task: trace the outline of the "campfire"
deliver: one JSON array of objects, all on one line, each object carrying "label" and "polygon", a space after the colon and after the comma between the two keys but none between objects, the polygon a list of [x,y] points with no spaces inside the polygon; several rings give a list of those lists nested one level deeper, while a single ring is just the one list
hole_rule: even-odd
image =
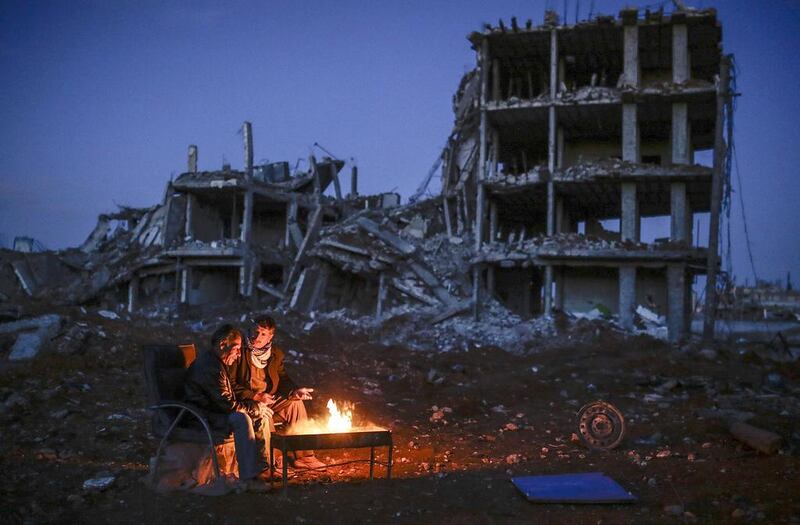
[{"label": "campfire", "polygon": [[[288,428],[284,433],[273,433],[271,447],[280,450],[284,458],[289,451],[306,450],[356,448],[370,448],[369,467],[369,478],[373,479],[374,468],[376,464],[386,467],[387,478],[391,478],[393,446],[391,430],[362,421],[354,424],[354,404],[349,402],[337,402],[330,398],[326,404],[328,412],[327,417],[316,419],[309,419]],[[376,461],[375,447],[388,447],[388,455],[386,463]],[[283,462],[283,477],[284,493],[287,489],[287,462]],[[274,466],[274,462],[270,461],[271,470]]]},{"label": "campfire", "polygon": [[332,399],[328,399],[327,408],[330,414],[327,423],[327,430],[330,432],[348,432],[352,427],[352,407],[347,406],[343,406],[342,411],[338,408],[337,403]]},{"label": "campfire", "polygon": [[380,429],[378,427],[368,424],[361,424],[354,427],[354,407],[352,403],[340,401],[339,402],[329,399],[326,406],[328,411],[327,417],[318,419],[310,418],[287,429],[286,435],[323,434],[330,434],[355,432]]}]

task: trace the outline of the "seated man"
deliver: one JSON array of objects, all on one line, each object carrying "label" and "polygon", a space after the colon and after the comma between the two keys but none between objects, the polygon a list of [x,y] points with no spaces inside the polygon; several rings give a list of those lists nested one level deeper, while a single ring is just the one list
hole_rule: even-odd
[{"label": "seated man", "polygon": [[236,399],[226,367],[231,365],[240,357],[242,334],[227,323],[215,331],[211,339],[211,350],[201,353],[188,369],[185,385],[185,399],[203,411],[212,427],[233,432],[236,456],[238,463],[240,479],[246,482],[251,490],[266,491],[270,488],[261,478],[266,466],[262,461],[263,435],[264,428],[268,429],[272,410],[265,404],[253,399]]},{"label": "seated man", "polygon": [[[241,358],[229,370],[237,397],[244,402],[252,401],[264,403],[274,411],[273,420],[285,422],[288,426],[307,419],[307,413],[303,400],[312,400],[313,389],[304,387],[298,388],[285,371],[283,351],[272,344],[276,325],[273,318],[265,316],[256,319],[253,323],[247,343]],[[313,451],[296,451],[293,465],[297,468],[320,468],[326,465],[314,457]]]}]

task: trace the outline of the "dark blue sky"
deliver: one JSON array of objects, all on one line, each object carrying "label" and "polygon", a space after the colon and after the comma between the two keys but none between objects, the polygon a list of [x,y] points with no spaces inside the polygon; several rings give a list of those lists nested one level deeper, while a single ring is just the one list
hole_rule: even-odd
[{"label": "dark blue sky", "polygon": [[[52,249],[80,244],[92,229],[98,213],[114,210],[116,204],[147,207],[161,200],[168,177],[185,170],[187,144],[198,144],[200,169],[218,169],[226,158],[235,168],[243,164],[239,129],[244,119],[253,122],[256,161],[306,158],[315,140],[342,158],[355,157],[360,169],[360,190],[365,193],[396,190],[405,198],[413,192],[437,156],[452,127],[451,97],[463,73],[474,66],[474,56],[465,37],[484,22],[514,16],[540,23],[547,4],[563,12],[564,0],[486,1],[243,2],[1,1],[0,13],[0,244],[8,246],[15,235],[30,235]],[[685,0],[692,7],[716,6],[723,25],[724,51],[736,54],[740,96],[736,118],[739,169],[758,276],[783,279],[789,270],[800,283],[800,236],[796,231],[800,198],[800,59],[800,1]],[[732,229],[734,274],[753,280],[746,252],[738,194],[734,196]],[[580,18],[585,18],[592,3],[596,13],[616,14],[629,1],[580,0]],[[576,0],[568,0],[568,21],[574,22]]]}]

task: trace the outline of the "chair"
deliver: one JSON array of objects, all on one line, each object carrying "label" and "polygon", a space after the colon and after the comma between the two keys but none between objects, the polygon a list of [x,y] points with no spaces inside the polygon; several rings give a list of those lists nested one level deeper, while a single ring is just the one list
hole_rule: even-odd
[{"label": "chair", "polygon": [[[214,471],[215,479],[221,479],[219,464],[214,446],[233,441],[232,434],[212,429],[202,412],[196,406],[183,402],[186,371],[196,357],[196,349],[194,344],[187,345],[143,345],[144,359],[144,371],[149,407],[153,411],[151,423],[154,435],[161,437],[153,468],[152,479],[156,481],[160,457],[169,437],[173,435],[177,440],[200,443],[208,443]],[[187,412],[201,424],[202,429],[179,425]]]}]

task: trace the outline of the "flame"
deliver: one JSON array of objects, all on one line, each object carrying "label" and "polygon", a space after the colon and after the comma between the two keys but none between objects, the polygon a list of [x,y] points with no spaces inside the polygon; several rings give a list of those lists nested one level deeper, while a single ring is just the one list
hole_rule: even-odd
[{"label": "flame", "polygon": [[354,431],[353,420],[353,404],[349,402],[337,402],[330,398],[327,403],[328,417],[316,419],[310,418],[296,423],[287,429],[287,433],[295,435],[302,434],[344,433]]},{"label": "flame", "polygon": [[327,408],[330,414],[327,424],[327,431],[335,433],[349,431],[352,427],[352,408],[348,407],[343,404],[341,411],[333,399],[328,399]]}]

